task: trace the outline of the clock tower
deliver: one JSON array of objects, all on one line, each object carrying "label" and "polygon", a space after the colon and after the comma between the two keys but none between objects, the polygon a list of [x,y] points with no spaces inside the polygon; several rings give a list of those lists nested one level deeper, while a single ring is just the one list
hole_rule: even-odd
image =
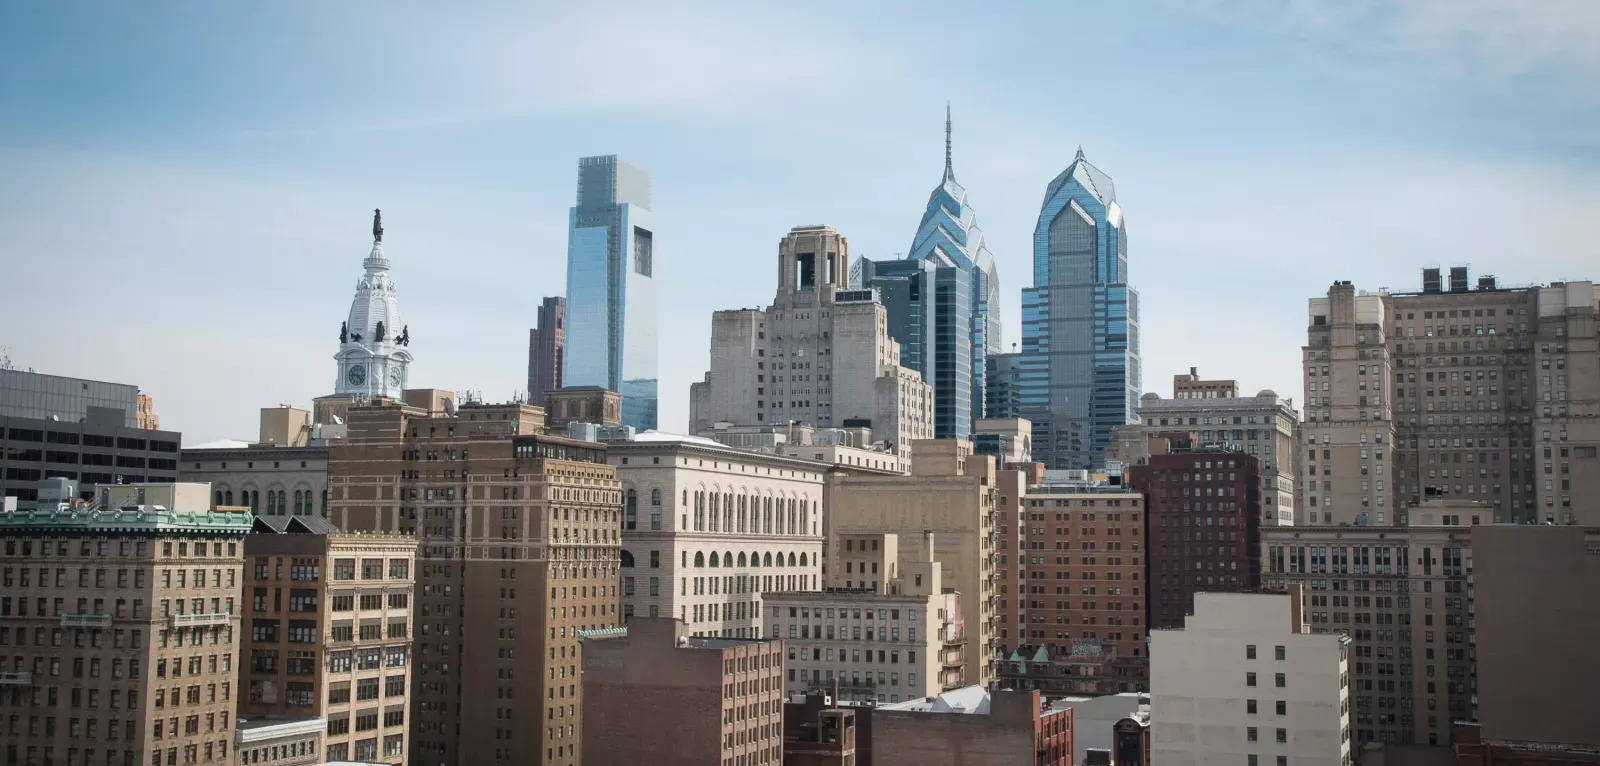
[{"label": "clock tower", "polygon": [[335,355],[337,369],[334,396],[400,398],[407,382],[408,366],[412,359],[409,349],[409,329],[401,321],[395,286],[388,274],[390,265],[383,249],[381,211],[374,210],[373,247],[363,263],[365,272],[358,284],[347,319],[341,327],[339,349]]}]

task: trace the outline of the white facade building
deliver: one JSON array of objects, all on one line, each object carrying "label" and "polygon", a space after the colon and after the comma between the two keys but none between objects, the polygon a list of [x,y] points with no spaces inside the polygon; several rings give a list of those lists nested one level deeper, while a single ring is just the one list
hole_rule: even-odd
[{"label": "white facade building", "polygon": [[624,499],[621,603],[625,614],[682,618],[697,636],[756,638],[763,637],[761,593],[774,591],[817,590],[821,587],[822,505],[828,466],[811,461],[734,449],[708,439],[649,431],[625,442],[607,444],[608,462],[616,468]]},{"label": "white facade building", "polygon": [[1150,631],[1152,747],[1152,762],[1168,766],[1340,766],[1350,765],[1347,636],[1311,633],[1300,608],[1301,591],[1294,587],[1289,594],[1233,593],[1200,593],[1195,595],[1195,613],[1187,617],[1185,629]]},{"label": "white facade building", "polygon": [[739,426],[784,425],[794,422],[818,428],[869,428],[874,442],[888,445],[903,457],[909,457],[911,440],[933,437],[933,392],[919,372],[900,366],[900,344],[889,335],[886,310],[873,290],[849,290],[846,281],[848,241],[828,226],[803,226],[792,230],[779,246],[779,285],[772,305],[766,309],[744,309],[715,312],[712,322],[711,365],[704,381],[691,385],[691,431],[699,434],[722,422]]},{"label": "white facade building", "polygon": [[408,366],[412,359],[409,349],[409,330],[401,321],[395,285],[388,275],[389,262],[383,250],[381,217],[375,209],[372,250],[364,262],[365,273],[358,284],[346,322],[341,326],[339,351],[335,354],[338,368],[334,394],[338,395],[401,398],[407,382]]}]

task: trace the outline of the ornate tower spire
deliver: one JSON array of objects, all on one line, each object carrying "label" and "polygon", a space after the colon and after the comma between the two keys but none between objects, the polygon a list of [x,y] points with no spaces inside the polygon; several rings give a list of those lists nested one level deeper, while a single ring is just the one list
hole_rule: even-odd
[{"label": "ornate tower spire", "polygon": [[952,124],[950,103],[947,100],[947,116],[945,128],[946,137],[945,146],[945,171],[944,176],[946,180],[953,180],[952,145]]}]

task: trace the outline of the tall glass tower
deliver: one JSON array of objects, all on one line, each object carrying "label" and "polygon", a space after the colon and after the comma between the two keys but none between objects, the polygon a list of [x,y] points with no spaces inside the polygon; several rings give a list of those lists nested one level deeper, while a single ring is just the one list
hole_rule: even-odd
[{"label": "tall glass tower", "polygon": [[1141,387],[1137,292],[1128,282],[1127,231],[1111,178],[1087,162],[1080,147],[1073,162],[1049,184],[1035,228],[1032,288],[1023,289],[1023,354],[1018,373],[1020,410],[1035,423],[1034,456],[1049,469],[1102,467],[1112,428],[1136,421]]},{"label": "tall glass tower", "polygon": [[888,312],[890,333],[901,345],[901,365],[919,371],[935,391],[935,435],[939,438],[970,438],[974,420],[984,417],[986,358],[1001,351],[1000,288],[994,257],[988,249],[965,190],[954,178],[951,148],[952,124],[947,106],[945,166],[941,183],[932,191],[908,255],[901,261],[861,262],[859,287],[877,287]]},{"label": "tall glass tower", "polygon": [[658,313],[653,275],[653,236],[655,224],[650,208],[650,180],[647,171],[612,155],[580,158],[577,203],[570,211],[567,276],[566,351],[563,363],[563,386],[599,386],[621,393],[621,422],[641,430],[657,428]]}]

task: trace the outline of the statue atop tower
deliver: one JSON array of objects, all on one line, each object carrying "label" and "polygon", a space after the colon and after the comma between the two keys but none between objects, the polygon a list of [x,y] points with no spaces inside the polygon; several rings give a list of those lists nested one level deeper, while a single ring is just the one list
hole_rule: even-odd
[{"label": "statue atop tower", "polygon": [[372,225],[373,243],[370,253],[363,262],[364,273],[359,280],[346,320],[341,325],[334,396],[401,398],[405,386],[411,355],[408,349],[410,337],[399,311],[396,287],[389,275],[390,263],[383,249],[383,227],[380,209],[374,209]]},{"label": "statue atop tower", "polygon": [[382,243],[383,229],[380,209],[374,209],[373,227],[372,231],[375,243]]}]

